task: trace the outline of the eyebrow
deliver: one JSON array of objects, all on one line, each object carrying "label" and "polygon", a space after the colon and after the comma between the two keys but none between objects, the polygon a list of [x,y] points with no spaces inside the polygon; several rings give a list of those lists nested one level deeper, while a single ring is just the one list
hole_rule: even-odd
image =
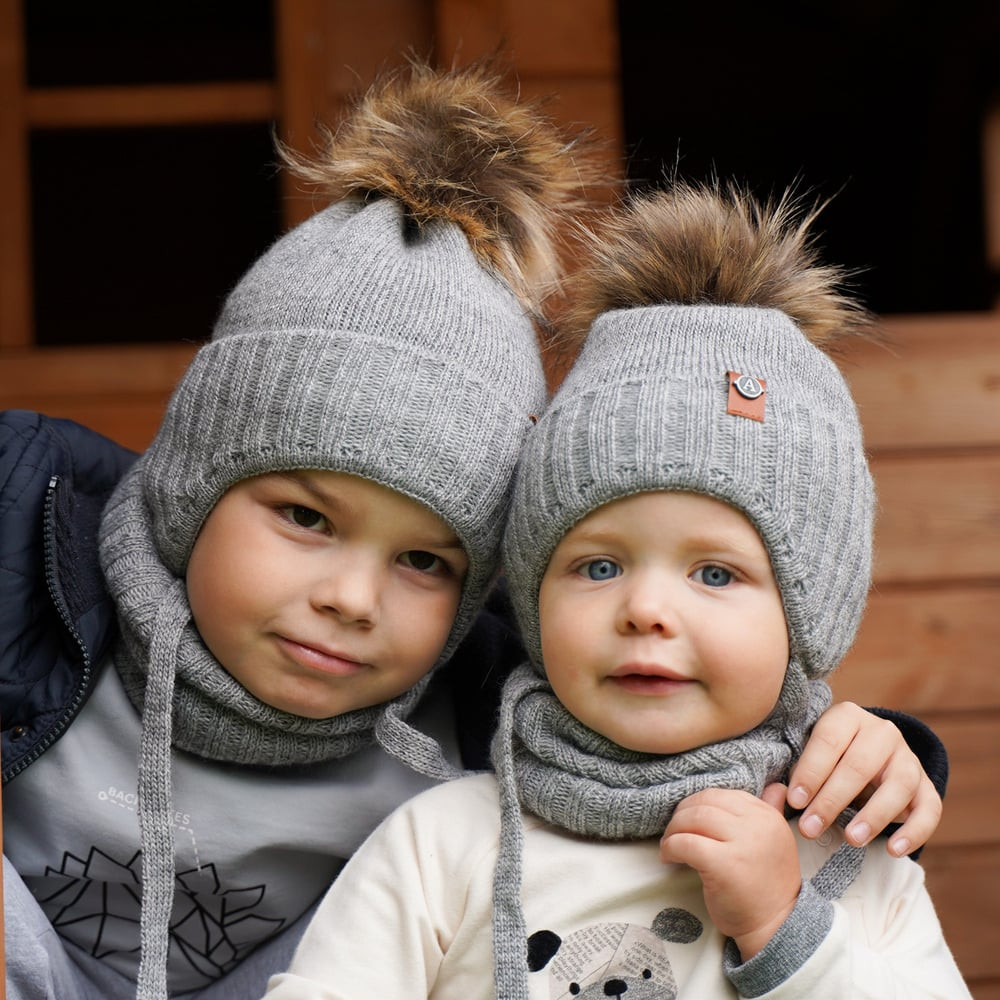
[{"label": "eyebrow", "polygon": [[[301,488],[322,505],[336,512],[349,510],[350,506],[338,497],[324,491],[305,470],[284,470],[273,473],[276,477],[285,480]],[[465,554],[465,548],[455,534],[449,530],[447,536],[425,536],[417,539],[417,545],[423,545],[433,549],[453,550]],[[433,513],[428,507],[428,513]]]},{"label": "eyebrow", "polygon": [[306,472],[299,470],[283,470],[272,473],[276,478],[285,480],[301,488],[311,496],[322,504],[335,509],[342,509],[346,506],[341,500],[322,490]]},{"label": "eyebrow", "polygon": [[[762,542],[762,553],[757,551],[722,533],[714,534],[699,533],[691,536],[684,541],[687,547],[712,553],[729,554],[746,558],[752,558],[760,555],[769,562],[769,555]],[[610,529],[595,528],[582,530],[573,539],[573,544],[589,547],[598,547],[620,543],[621,539],[620,532]]]}]

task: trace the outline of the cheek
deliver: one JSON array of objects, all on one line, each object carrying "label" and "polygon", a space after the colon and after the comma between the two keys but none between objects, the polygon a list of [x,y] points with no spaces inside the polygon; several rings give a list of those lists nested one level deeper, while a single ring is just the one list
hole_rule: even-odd
[{"label": "cheek", "polygon": [[554,666],[557,660],[568,660],[572,662],[576,657],[588,622],[592,621],[592,617],[584,610],[565,599],[560,599],[559,592],[552,593],[542,589],[539,602],[539,622],[541,646],[547,671],[551,662]]},{"label": "cheek", "polygon": [[[411,670],[417,672],[429,670],[438,659],[452,630],[459,604],[460,593],[437,595],[423,599],[404,599],[395,605],[399,610],[399,615],[393,614],[396,624],[394,631],[396,642],[403,651],[410,650],[406,657],[411,664]],[[385,605],[391,609],[392,603]]]},{"label": "cheek", "polygon": [[[206,632],[211,633],[238,619],[257,603],[266,599],[266,595],[273,582],[273,574],[263,572],[254,554],[256,550],[252,545],[236,546],[221,544],[209,534],[202,545],[201,538],[196,544],[187,568],[186,581],[188,599],[195,625],[207,640]],[[252,587],[245,586],[247,579],[255,581]]]},{"label": "cheek", "polygon": [[771,621],[765,616],[760,619],[753,646],[742,665],[746,675],[749,700],[754,701],[761,710],[768,714],[777,702],[783,685],[790,653],[787,632],[783,618],[776,622]]}]

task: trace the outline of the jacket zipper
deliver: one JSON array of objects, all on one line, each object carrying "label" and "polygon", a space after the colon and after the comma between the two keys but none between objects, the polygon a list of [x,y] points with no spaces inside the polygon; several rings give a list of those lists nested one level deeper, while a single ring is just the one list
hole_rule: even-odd
[{"label": "jacket zipper", "polygon": [[3,774],[4,781],[10,780],[36,760],[60,737],[81,706],[84,693],[88,688],[91,671],[91,659],[90,654],[72,619],[68,606],[56,580],[55,523],[55,495],[61,479],[57,474],[49,479],[43,510],[43,532],[45,576],[47,589],[62,622],[80,650],[83,667],[80,683],[76,687],[72,700],[60,718],[39,741],[31,752],[20,759],[16,765]]}]

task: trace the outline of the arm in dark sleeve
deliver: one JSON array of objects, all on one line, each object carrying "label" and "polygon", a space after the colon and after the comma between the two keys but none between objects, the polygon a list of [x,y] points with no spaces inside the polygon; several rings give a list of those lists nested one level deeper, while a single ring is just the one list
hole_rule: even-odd
[{"label": "arm in dark sleeve", "polygon": [[491,769],[489,755],[490,742],[496,727],[502,686],[511,670],[526,659],[518,633],[505,584],[501,578],[492,590],[474,625],[442,672],[453,693],[457,731],[463,766],[474,771]]},{"label": "arm in dark sleeve", "polygon": [[[905,713],[890,709],[878,707],[867,709],[870,713],[893,723],[897,726],[909,747],[917,757],[940,797],[944,800],[949,771],[949,765],[947,753],[943,743],[927,725],[918,719]],[[883,831],[882,836],[891,836],[900,824],[891,824]],[[912,851],[909,857],[915,861],[919,858],[922,848]]]},{"label": "arm in dark sleeve", "polygon": [[928,726],[917,718],[898,711],[884,708],[867,708],[870,713],[894,723],[900,731],[909,747],[918,758],[925,772],[929,777],[940,797],[944,799],[949,772],[949,764],[946,750],[942,742]]}]

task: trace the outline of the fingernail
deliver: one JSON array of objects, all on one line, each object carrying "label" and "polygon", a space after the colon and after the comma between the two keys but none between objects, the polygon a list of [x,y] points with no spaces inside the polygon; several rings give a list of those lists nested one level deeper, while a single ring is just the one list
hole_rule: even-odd
[{"label": "fingernail", "polygon": [[871,837],[871,829],[869,823],[862,821],[850,824],[845,831],[849,840],[856,846],[862,846],[868,843]]},{"label": "fingernail", "polygon": [[818,836],[821,832],[823,828],[823,823],[821,818],[813,813],[801,819],[800,828],[802,832],[806,837],[811,838]]},{"label": "fingernail", "polygon": [[889,846],[893,855],[897,857],[902,857],[909,853],[911,846],[909,840],[905,837],[897,837],[890,840]]},{"label": "fingernail", "polygon": [[800,809],[804,807],[809,801],[809,791],[803,786],[796,786],[788,792],[787,797],[788,804],[793,808]]}]

